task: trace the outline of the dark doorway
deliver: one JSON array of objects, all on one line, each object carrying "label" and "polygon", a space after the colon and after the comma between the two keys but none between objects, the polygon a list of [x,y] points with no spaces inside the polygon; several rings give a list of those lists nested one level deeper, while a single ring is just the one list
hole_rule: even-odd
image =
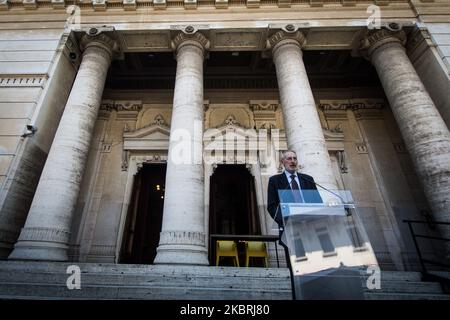
[{"label": "dark doorway", "polygon": [[[210,209],[209,230],[210,234],[237,235],[260,235],[261,231],[256,198],[254,178],[249,172],[244,165],[219,165],[214,172],[210,180]],[[210,252],[210,258],[214,257],[214,247]],[[211,260],[212,264],[215,261]]]},{"label": "dark doorway", "polygon": [[142,168],[135,176],[133,190],[125,226],[120,263],[145,264],[152,264],[155,257],[161,230],[164,199],[166,168],[166,164],[144,164]]}]

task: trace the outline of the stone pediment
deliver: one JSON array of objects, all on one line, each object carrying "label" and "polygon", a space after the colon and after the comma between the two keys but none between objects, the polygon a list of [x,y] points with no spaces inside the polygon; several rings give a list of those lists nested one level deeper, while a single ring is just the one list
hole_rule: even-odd
[{"label": "stone pediment", "polygon": [[257,142],[258,136],[256,130],[243,127],[235,121],[234,117],[228,116],[224,124],[216,128],[212,128],[208,129],[204,132],[204,140],[205,150],[222,150],[226,147],[226,143],[233,143],[237,150],[248,150],[257,148]]},{"label": "stone pediment", "polygon": [[170,128],[163,124],[154,123],[148,126],[132,131],[124,132],[123,136],[124,142],[124,150],[167,150],[169,145]]}]

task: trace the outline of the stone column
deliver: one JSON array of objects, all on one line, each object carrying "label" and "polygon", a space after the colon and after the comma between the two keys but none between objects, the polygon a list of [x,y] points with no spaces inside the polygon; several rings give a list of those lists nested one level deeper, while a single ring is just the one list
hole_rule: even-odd
[{"label": "stone column", "polygon": [[15,260],[35,260],[68,261],[67,252],[72,218],[78,195],[88,153],[89,147],[103,92],[106,77],[112,58],[114,42],[104,34],[98,35],[84,35],[81,41],[83,55],[81,64],[70,94],[42,173],[25,225],[9,258]]},{"label": "stone column", "polygon": [[171,126],[171,130],[165,188],[165,196],[162,227],[159,245],[154,263],[159,264],[177,264],[208,265],[204,219],[204,174],[202,161],[203,135],[203,68],[204,54],[209,45],[209,41],[200,33],[194,33],[193,27],[186,27],[186,33],[181,33],[171,42],[176,50],[177,67]]},{"label": "stone column", "polygon": [[[406,41],[406,34],[402,31],[395,32],[383,29],[371,33],[364,40],[361,48],[368,56],[376,69],[407,148],[414,164],[415,169],[422,183],[427,198],[436,220],[450,222],[450,133],[414,68],[405,51],[404,45]],[[450,239],[450,229],[446,227],[444,235]]]},{"label": "stone column", "polygon": [[314,177],[316,182],[330,189],[336,189],[337,185],[333,172],[317,109],[303,62],[301,49],[305,41],[305,36],[299,31],[295,31],[292,25],[288,25],[286,30],[275,33],[269,40],[276,69],[278,84],[288,148],[296,151],[301,171]]}]

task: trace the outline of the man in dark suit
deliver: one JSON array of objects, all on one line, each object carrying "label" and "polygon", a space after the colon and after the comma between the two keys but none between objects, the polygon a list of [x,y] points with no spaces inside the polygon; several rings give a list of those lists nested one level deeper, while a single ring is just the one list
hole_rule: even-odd
[{"label": "man in dark suit", "polygon": [[283,240],[284,225],[282,215],[279,209],[280,201],[278,191],[283,190],[288,190],[283,196],[283,198],[288,198],[287,202],[322,203],[322,199],[318,191],[314,180],[311,176],[297,172],[298,162],[297,156],[295,152],[291,150],[283,152],[281,161],[285,169],[281,174],[275,175],[269,179],[268,190],[268,203],[267,208],[272,218],[277,222],[279,229],[280,245],[284,248],[287,266],[289,269],[291,276],[291,282],[293,299],[295,300],[296,298],[292,267],[290,261],[289,254],[289,250],[286,244]]},{"label": "man in dark suit", "polygon": [[267,208],[271,216],[277,223],[282,230],[283,224],[281,212],[279,212],[279,205],[280,201],[278,191],[281,190],[292,190],[284,195],[287,198],[292,198],[289,202],[322,203],[322,199],[318,191],[314,180],[311,176],[297,172],[298,162],[296,154],[293,150],[284,151],[281,160],[285,169],[281,174],[275,175],[269,179],[268,190],[268,203]]}]

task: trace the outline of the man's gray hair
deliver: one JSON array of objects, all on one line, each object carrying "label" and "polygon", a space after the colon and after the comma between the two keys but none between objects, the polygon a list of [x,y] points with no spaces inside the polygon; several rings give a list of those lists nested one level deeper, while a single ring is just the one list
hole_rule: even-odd
[{"label": "man's gray hair", "polygon": [[282,152],[282,160],[285,159],[287,153],[294,153],[296,156],[296,152],[293,150],[286,150]]}]

